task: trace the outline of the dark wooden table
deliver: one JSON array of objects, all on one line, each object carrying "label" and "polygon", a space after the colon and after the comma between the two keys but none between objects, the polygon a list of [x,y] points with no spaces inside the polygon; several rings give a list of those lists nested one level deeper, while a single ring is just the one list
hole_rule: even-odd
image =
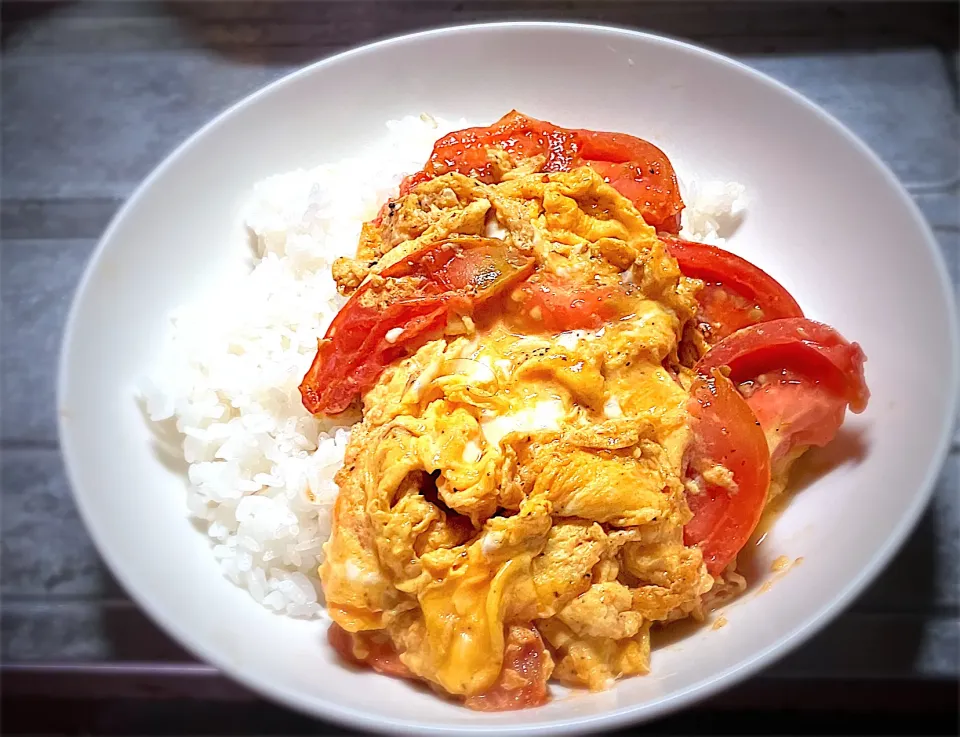
[{"label": "dark wooden table", "polygon": [[[732,55],[786,83],[823,106],[864,139],[900,177],[934,227],[956,284],[960,257],[957,6],[952,3],[619,2],[367,0],[318,2],[8,2],[3,4],[0,300],[0,468],[2,472],[2,664],[6,730],[126,733],[197,732],[314,732],[332,729],[268,706],[192,658],[156,629],[106,571],[77,516],[64,475],[55,428],[53,380],[61,331],[73,290],[96,240],[121,202],[174,146],[225,106],[299,66],[347,47],[396,33],[434,26],[497,19],[578,19],[621,24],[693,40]],[[901,554],[870,590],[822,634],[768,671],[693,712],[653,725],[647,731],[735,733],[859,730],[955,733],[960,645],[960,445],[956,442],[938,483],[934,501]],[[224,712],[238,718],[225,727]]]}]

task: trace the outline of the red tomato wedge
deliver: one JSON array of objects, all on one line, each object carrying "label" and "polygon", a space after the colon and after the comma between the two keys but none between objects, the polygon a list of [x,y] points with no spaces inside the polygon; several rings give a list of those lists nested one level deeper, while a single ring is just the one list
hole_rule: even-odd
[{"label": "red tomato wedge", "polygon": [[379,673],[390,676],[412,679],[416,676],[402,663],[396,650],[390,642],[370,633],[363,640],[361,647],[365,654],[362,658],[355,654],[354,638],[358,636],[349,633],[336,623],[332,623],[328,630],[328,642],[341,658],[354,665],[369,667]]},{"label": "red tomato wedge", "polygon": [[[684,527],[684,545],[700,547],[709,573],[716,576],[730,563],[749,538],[760,519],[770,481],[770,458],[765,437],[752,411],[731,382],[717,370],[710,375],[698,375],[694,382],[688,407],[694,422],[695,439],[688,454],[689,468],[688,473],[699,489],[698,493],[688,493],[686,498],[694,518]],[[720,465],[727,469],[732,486],[711,481],[708,469]]]},{"label": "red tomato wedge", "polygon": [[508,711],[543,705],[548,699],[547,685],[549,656],[538,632],[533,627],[510,626],[506,637],[503,667],[497,680],[489,690],[483,693],[466,697],[464,704],[471,709],[481,711]]},{"label": "red tomato wedge", "polygon": [[406,179],[401,187],[401,196],[416,185],[435,177],[453,171],[472,176],[488,183],[495,181],[495,164],[488,155],[487,149],[498,148],[518,158],[545,157],[541,172],[567,171],[578,166],[589,165],[622,194],[632,201],[648,224],[668,233],[678,233],[679,216],[683,206],[674,169],[666,155],[650,142],[626,134],[562,128],[512,111],[491,126],[470,128],[451,133],[438,140],[424,169]]},{"label": "red tomato wedge", "polygon": [[579,284],[548,275],[536,274],[518,287],[512,298],[521,306],[524,319],[531,327],[549,332],[559,332],[578,329],[596,329],[608,322],[629,313],[629,306],[624,292],[614,287],[602,287],[591,284]]},{"label": "red tomato wedge", "polygon": [[772,277],[758,267],[735,255],[718,247],[684,240],[670,235],[660,234],[661,239],[685,276],[703,281],[705,285],[698,296],[701,328],[708,342],[714,343],[742,328],[761,322],[790,317],[803,317],[803,312],[789,292]]},{"label": "red tomato wedge", "polygon": [[[405,354],[409,344],[427,333],[442,328],[451,312],[466,314],[513,284],[529,275],[533,268],[533,260],[506,246],[501,240],[476,237],[461,237],[432,245],[384,270],[376,282],[369,281],[360,287],[333,320],[300,387],[304,406],[312,413],[336,414],[343,411],[364,391],[373,385],[385,367]],[[382,306],[369,291],[382,288],[383,281],[403,278],[415,286],[413,293]]]},{"label": "red tomato wedge", "polygon": [[664,153],[650,142],[623,133],[607,133],[585,130],[576,130],[580,143],[580,157],[585,162],[623,195],[632,201],[647,223],[668,233],[678,233],[680,224],[680,213],[683,208],[675,173],[671,163]]},{"label": "red tomato wedge", "polygon": [[709,350],[696,366],[696,372],[705,376],[718,367],[728,367],[730,379],[738,385],[767,435],[771,453],[775,461],[791,449],[800,446],[823,446],[832,440],[841,424],[847,407],[856,414],[866,409],[869,395],[862,368],[866,359],[859,344],[848,342],[832,327],[804,318],[788,318],[750,326],[734,333]]},{"label": "red tomato wedge", "polygon": [[784,369],[759,381],[741,384],[741,390],[766,434],[775,471],[780,460],[786,458],[793,448],[823,447],[832,441],[843,422],[848,402],[832,393],[821,389],[815,380],[796,372]]},{"label": "red tomato wedge", "polygon": [[[324,339],[320,341],[315,359],[299,387],[305,408],[312,413],[336,414],[346,409],[361,392],[373,385],[384,367],[404,354],[404,345],[425,333],[442,327],[451,308],[450,299],[440,295],[418,297],[394,303],[384,310],[363,305],[360,300],[361,292],[357,292],[341,310],[331,324]],[[398,326],[403,328],[402,343],[388,340],[387,333]]]}]

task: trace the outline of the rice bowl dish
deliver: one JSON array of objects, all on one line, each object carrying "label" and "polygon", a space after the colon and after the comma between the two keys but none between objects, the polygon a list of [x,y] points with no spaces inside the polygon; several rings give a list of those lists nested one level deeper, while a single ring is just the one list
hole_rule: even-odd
[{"label": "rice bowl dish", "polygon": [[[665,714],[730,686],[797,646],[838,613],[887,563],[922,511],[948,443],[956,392],[956,329],[944,266],[922,217],[887,169],[853,135],[803,98],[744,66],[687,44],[622,30],[569,24],[521,23],[446,29],[382,42],[322,62],[267,87],[205,127],[158,169],[114,219],[82,281],[68,322],[61,360],[59,401],[62,447],[80,513],[115,577],[162,628],[194,654],[254,690],[295,709],[364,729],[443,734],[496,731],[517,736],[546,728],[563,734],[624,725]],[[826,472],[806,479],[744,568],[750,588],[716,613],[727,626],[690,628],[681,642],[672,636],[654,652],[649,675],[623,680],[602,693],[583,694],[552,686],[553,699],[537,709],[481,715],[423,688],[343,663],[359,651],[322,642],[330,617],[343,623],[340,594],[323,598],[315,567],[324,549],[314,544],[337,530],[328,481],[346,449],[363,452],[358,405],[338,413],[309,413],[295,392],[330,318],[356,295],[330,297],[330,256],[323,268],[310,262],[308,202],[315,166],[364,156],[384,134],[383,121],[427,110],[452,122],[421,134],[419,151],[383,150],[379,173],[344,177],[331,198],[353,219],[343,239],[312,238],[348,257],[356,247],[359,221],[377,216],[377,205],[396,196],[401,173],[419,170],[437,135],[470,122],[489,123],[513,105],[558,122],[646,135],[673,156],[685,203],[683,235],[717,243],[767,270],[803,302],[803,308],[861,343],[869,356],[870,408],[847,418]],[[270,230],[297,234],[272,257],[238,228],[270,212]],[[258,207],[254,184],[302,168],[283,185],[300,195],[274,193],[272,206]],[[545,85],[532,95],[504,91],[498,80],[520,69]],[[594,103],[574,117],[560,89],[586,89]],[[389,71],[410,64],[431,74],[398,87]],[[560,349],[582,351],[595,345],[576,336],[554,338]],[[922,350],[926,380],[901,389]],[[450,53],[478,63],[461,69],[429,63]],[[805,561],[771,589],[782,557]],[[568,675],[563,648],[549,643],[560,682]],[[558,45],[576,50],[577,66],[555,59]],[[347,103],[343,79],[371,94]],[[691,99],[710,109],[710,126],[691,114]],[[784,122],[775,132],[750,112],[759,110]],[[178,433],[172,456],[167,445],[178,421],[199,437]],[[326,430],[329,454],[316,452],[321,429]],[[323,563],[348,572],[337,551]],[[362,567],[348,584],[369,585]],[[473,91],[467,107],[458,91],[466,83]],[[145,422],[145,404],[165,421]],[[653,64],[662,74],[639,73]]]},{"label": "rice bowl dish", "polygon": [[[191,515],[207,524],[207,533],[225,576],[266,607],[296,617],[323,617],[317,568],[330,530],[330,513],[338,490],[333,479],[340,467],[354,417],[340,422],[321,421],[304,410],[297,387],[316,351],[316,341],[344,303],[329,272],[334,259],[354,253],[361,228],[397,190],[404,176],[420,167],[437,138],[467,123],[442,121],[424,114],[386,122],[384,137],[360,156],[311,169],[277,175],[256,184],[243,218],[254,239],[257,261],[246,281],[172,314],[168,341],[142,383],[141,395],[154,422],[175,417],[189,471],[186,505]],[[691,239],[721,245],[745,209],[745,192],[739,183],[680,179],[687,199],[682,234]],[[305,498],[307,487],[317,496],[315,501]],[[358,181],[355,172],[373,172]]]},{"label": "rice bowl dish", "polygon": [[204,525],[223,574],[265,608],[296,618],[332,618],[328,641],[346,662],[418,680],[476,710],[497,711],[544,705],[551,676],[568,686],[608,689],[619,677],[649,673],[651,630],[691,616],[697,620],[747,587],[736,560],[766,510],[787,486],[789,468],[809,448],[830,443],[849,409],[862,413],[869,393],[863,380],[863,352],[827,326],[807,320],[793,297],[766,273],[719,246],[744,212],[743,187],[733,181],[681,184],[668,157],[652,143],[624,134],[562,128],[512,111],[490,127],[455,126],[424,113],[386,123],[387,135],[357,157],[273,177],[258,184],[244,216],[258,259],[246,279],[173,317],[163,362],[143,391],[152,421],[175,420],[188,470],[187,510]]}]

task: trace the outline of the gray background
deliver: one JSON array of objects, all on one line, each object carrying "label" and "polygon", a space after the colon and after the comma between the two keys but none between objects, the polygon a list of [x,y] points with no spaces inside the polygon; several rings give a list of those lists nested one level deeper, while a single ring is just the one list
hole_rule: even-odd
[{"label": "gray background", "polygon": [[[909,189],[936,232],[955,284],[959,277],[957,8],[885,3],[822,4],[802,3],[459,2],[356,0],[349,2],[101,2],[16,3],[4,5],[2,67],[2,173],[0,277],[0,468],[2,472],[2,654],[7,686],[25,694],[205,695],[213,698],[244,697],[244,693],[186,655],[153,626],[105,570],[76,513],[64,475],[56,434],[53,386],[60,335],[73,291],[99,234],[125,197],[179,142],[223,108],[296,67],[346,47],[408,30],[462,22],[517,18],[588,19],[637,27],[691,39],[729,54],[791,86],[837,116],[881,156]],[[960,672],[960,442],[955,440],[931,506],[901,554],[868,592],[819,636],[754,681],[754,685],[781,681],[823,685],[819,699],[838,681],[956,681]]]}]

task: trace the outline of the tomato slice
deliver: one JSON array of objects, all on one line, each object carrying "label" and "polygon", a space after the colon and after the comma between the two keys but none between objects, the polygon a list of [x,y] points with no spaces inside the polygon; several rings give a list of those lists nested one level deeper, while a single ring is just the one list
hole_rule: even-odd
[{"label": "tomato slice", "polygon": [[844,398],[855,413],[863,412],[870,396],[864,378],[863,367],[866,357],[858,344],[847,342],[833,327],[805,318],[788,318],[750,326],[736,333],[712,348],[701,360],[697,368],[700,373],[708,372],[714,367],[729,366],[731,380],[738,383],[754,379],[764,372],[786,368],[816,380],[819,385],[834,391]]},{"label": "tomato slice", "polygon": [[668,233],[678,233],[683,205],[674,169],[666,155],[650,142],[626,134],[562,128],[521,114],[513,110],[491,126],[470,128],[448,134],[437,141],[430,157],[423,170],[405,179],[399,192],[404,195],[417,185],[434,177],[453,171],[472,176],[488,183],[495,182],[495,164],[488,155],[488,148],[498,148],[520,159],[544,156],[541,172],[567,171],[578,166],[590,165],[613,186],[632,201],[648,224]]},{"label": "tomato slice", "polygon": [[464,703],[470,709],[481,711],[508,711],[543,705],[548,701],[547,681],[550,675],[550,657],[537,630],[532,627],[520,626],[510,626],[506,638],[503,667],[497,680],[490,689],[483,693],[467,697]]},{"label": "tomato slice", "polygon": [[299,387],[305,408],[312,413],[336,414],[343,411],[363,392],[373,385],[385,367],[405,354],[408,345],[427,333],[442,328],[451,312],[466,314],[529,274],[533,268],[533,259],[522,255],[499,240],[476,237],[463,237],[434,244],[384,270],[378,282],[406,277],[416,285],[414,293],[382,307],[369,293],[374,288],[372,280],[361,286],[332,321],[312,363]]},{"label": "tomato slice", "polygon": [[606,323],[629,313],[629,305],[626,294],[622,289],[563,281],[550,275],[536,274],[518,287],[513,299],[520,305],[524,323],[535,329],[554,333],[579,329],[591,330],[599,328]]},{"label": "tomato slice", "polygon": [[740,389],[765,432],[774,464],[788,456],[790,450],[797,448],[825,446],[834,438],[844,419],[847,403],[844,399],[831,392],[821,390],[816,380],[797,372],[783,369],[753,381],[741,383]]},{"label": "tomato slice", "polygon": [[[351,300],[342,309],[319,345],[315,359],[299,387],[304,405],[311,413],[336,414],[345,410],[361,392],[373,385],[384,368],[405,353],[405,345],[427,332],[442,328],[449,310],[449,300],[441,295],[401,301],[393,304],[383,311],[362,305],[359,300]],[[403,327],[402,342],[388,340],[387,334],[396,327]]]},{"label": "tomato slice", "polygon": [[544,171],[566,171],[575,166],[578,146],[575,131],[560,128],[549,123],[532,118],[513,110],[489,127],[473,127],[450,133],[437,141],[423,172],[429,178],[453,171],[473,176],[487,183],[495,181],[494,163],[487,154],[487,148],[499,148],[519,158],[529,158],[539,155],[545,155]]},{"label": "tomato slice", "polygon": [[787,318],[750,326],[734,333],[709,350],[696,366],[697,373],[705,375],[722,366],[728,367],[730,379],[738,385],[767,435],[770,451],[775,461],[797,446],[823,446],[831,441],[842,423],[846,408],[858,414],[866,408],[870,395],[864,376],[865,355],[858,344],[848,342],[832,327],[804,318]]},{"label": "tomato slice", "polygon": [[475,304],[483,303],[532,270],[533,260],[504,245],[503,240],[473,236],[461,236],[454,239],[441,241],[426,248],[410,259],[405,259],[384,270],[380,276],[395,278],[414,275],[424,276],[444,290],[461,292],[470,297]]},{"label": "tomato slice", "polygon": [[[476,711],[509,711],[543,705],[549,700],[548,681],[550,674],[550,657],[537,630],[531,626],[509,626],[506,638],[503,666],[497,681],[484,693],[466,697],[464,705]],[[354,666],[371,668],[378,673],[389,676],[417,680],[417,678],[401,660],[393,644],[380,632],[349,633],[338,624],[332,623],[327,631],[328,643],[342,659]]]},{"label": "tomato slice", "polygon": [[683,206],[675,173],[670,161],[660,149],[648,141],[622,133],[606,133],[580,129],[576,131],[579,137],[581,159],[598,173],[617,190],[635,204],[647,223],[665,232],[678,233],[680,225],[680,212]]},{"label": "tomato slice", "polygon": [[803,312],[790,293],[772,277],[755,265],[729,252],[715,246],[688,241],[670,235],[660,234],[661,239],[685,276],[702,280],[706,284],[698,296],[701,328],[708,342],[716,342],[744,327],[762,322],[789,317],[803,317]]},{"label": "tomato slice", "polygon": [[[403,678],[414,679],[414,675],[400,659],[394,647],[386,638],[375,633],[352,634],[333,622],[328,629],[328,642],[341,658],[356,666],[369,667],[381,674]],[[363,638],[359,648],[365,653],[361,658],[356,653],[356,640]]]},{"label": "tomato slice", "polygon": [[[711,374],[699,374],[693,383],[688,409],[693,419],[695,439],[688,454],[688,472],[699,491],[687,493],[687,500],[694,518],[684,527],[684,545],[701,547],[708,572],[713,576],[721,573],[746,543],[760,519],[770,481],[770,458],[764,434],[753,412],[730,381],[716,370]],[[722,480],[709,471],[720,465],[730,473]]]}]

